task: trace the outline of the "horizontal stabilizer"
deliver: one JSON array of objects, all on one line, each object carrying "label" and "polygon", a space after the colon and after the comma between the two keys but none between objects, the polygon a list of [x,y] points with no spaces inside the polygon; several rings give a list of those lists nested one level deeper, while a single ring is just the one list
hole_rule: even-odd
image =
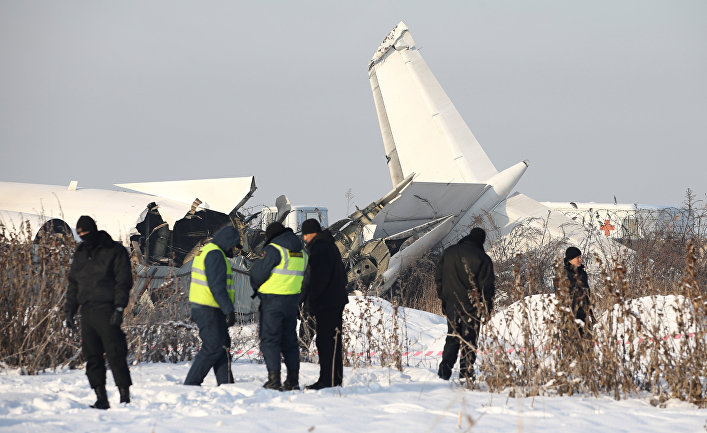
[{"label": "horizontal stabilizer", "polygon": [[375,237],[386,237],[412,228],[419,225],[448,215],[459,216],[471,206],[485,190],[489,186],[485,184],[463,183],[439,183],[414,181],[400,193],[399,197],[388,204],[379,212],[373,220],[373,224],[377,226]]}]

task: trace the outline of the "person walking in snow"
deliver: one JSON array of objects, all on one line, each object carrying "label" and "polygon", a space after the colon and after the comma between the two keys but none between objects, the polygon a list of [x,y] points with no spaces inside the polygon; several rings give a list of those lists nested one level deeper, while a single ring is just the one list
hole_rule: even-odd
[{"label": "person walking in snow", "polygon": [[123,312],[129,301],[129,292],[132,286],[132,274],[128,251],[118,242],[113,241],[107,232],[98,230],[95,222],[90,216],[80,216],[76,226],[76,231],[82,241],[78,246],[73,256],[68,278],[69,283],[65,299],[65,326],[70,329],[74,329],[74,318],[80,306],[81,318],[81,334],[83,355],[86,361],[86,373],[90,385],[94,390],[98,400],[90,407],[107,410],[110,406],[105,387],[106,383],[105,352],[120,395],[120,403],[130,403],[129,388],[132,384],[127,361],[127,344],[125,335],[120,328],[123,318]]},{"label": "person walking in snow", "polygon": [[347,279],[345,268],[333,237],[329,230],[322,230],[318,221],[314,219],[308,219],[302,223],[302,233],[304,241],[308,244],[309,262],[303,284],[303,294],[305,309],[314,316],[316,339],[316,344],[319,356],[320,372],[318,380],[305,388],[316,390],[341,385],[343,380],[343,354],[342,339],[343,321],[342,317],[344,308],[348,301],[348,297],[346,291]]},{"label": "person walking in snow", "polygon": [[[594,321],[594,315],[590,299],[590,290],[588,280],[588,276],[582,262],[581,250],[572,246],[566,249],[564,260],[563,276],[556,276],[553,282],[555,288],[560,290],[564,287],[568,289],[569,300],[571,300],[571,310],[575,318],[582,322],[576,327],[581,338],[585,336],[585,330],[590,331]],[[566,284],[562,285],[561,278],[566,278]]]},{"label": "person walking in snow", "polygon": [[[266,227],[266,245],[263,251],[264,255],[262,259],[256,261],[250,269],[251,286],[260,300],[259,315],[260,348],[268,371],[268,378],[262,387],[275,390],[292,390],[299,389],[299,349],[296,329],[299,301],[304,273],[307,263],[308,256],[303,250],[301,241],[290,228],[285,228],[280,222],[274,222]],[[281,352],[287,369],[287,376],[285,382],[281,384]]]},{"label": "person walking in snow", "polygon": [[474,379],[473,365],[476,358],[476,349],[478,342],[478,335],[482,319],[489,316],[493,306],[493,298],[495,294],[495,278],[492,260],[485,252],[483,246],[486,236],[485,230],[475,227],[456,244],[449,247],[444,251],[435,271],[435,282],[438,296],[442,303],[443,314],[447,317],[448,331],[438,372],[439,377],[445,380],[449,380],[461,346],[460,377],[470,385]]},{"label": "person walking in snow", "polygon": [[202,346],[194,360],[183,384],[199,386],[212,368],[216,377],[217,385],[234,383],[231,367],[231,356],[230,352],[231,340],[227,329],[235,324],[233,272],[227,257],[233,257],[233,248],[240,248],[240,233],[232,226],[227,226],[217,231],[210,242],[203,246],[197,255],[193,258],[189,296],[191,307],[191,316],[198,326]]}]

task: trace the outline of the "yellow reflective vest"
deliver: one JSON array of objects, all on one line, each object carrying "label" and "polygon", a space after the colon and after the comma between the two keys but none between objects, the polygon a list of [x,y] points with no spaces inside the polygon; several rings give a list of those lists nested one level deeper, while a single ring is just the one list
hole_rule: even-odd
[{"label": "yellow reflective vest", "polygon": [[304,250],[298,251],[290,251],[279,245],[272,243],[270,245],[274,247],[279,251],[281,259],[277,266],[272,269],[270,277],[259,287],[258,292],[270,294],[287,295],[296,294],[300,293],[303,280],[304,272],[307,266],[308,256]]},{"label": "yellow reflective vest", "polygon": [[218,308],[220,307],[214,298],[208,284],[205,269],[205,259],[208,253],[214,250],[218,250],[222,255],[226,263],[227,275],[227,292],[232,303],[234,299],[233,272],[224,252],[215,243],[206,243],[201,249],[194,258],[192,263],[191,280],[189,292],[189,301],[194,303]]}]

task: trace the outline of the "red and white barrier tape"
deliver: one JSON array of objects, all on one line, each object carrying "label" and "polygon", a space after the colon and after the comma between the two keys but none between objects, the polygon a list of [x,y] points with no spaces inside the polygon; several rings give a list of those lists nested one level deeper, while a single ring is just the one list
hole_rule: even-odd
[{"label": "red and white barrier tape", "polygon": [[[401,353],[402,357],[441,357],[444,351],[434,350],[419,350],[417,351],[408,351]],[[615,345],[629,345],[635,342],[639,344],[653,343],[657,340],[653,338],[646,339],[642,337],[637,340],[617,340]],[[262,356],[262,353],[256,350],[240,350],[230,349],[231,355],[252,356]],[[678,340],[684,337],[689,338],[694,338],[695,334],[694,332],[683,334],[667,335],[658,339],[659,341]],[[381,352],[347,352],[348,357],[377,357]],[[503,350],[497,348],[494,353],[499,354],[504,352],[510,354],[516,352],[523,353],[529,350],[524,347],[517,348],[511,347]],[[555,349],[559,349],[559,347],[545,346],[531,348],[529,352],[538,352],[549,351]],[[477,354],[482,355],[487,355],[492,353],[492,349],[477,349]],[[174,351],[171,347],[169,348],[164,348],[163,351]],[[595,342],[594,346],[598,346],[598,342]]]}]

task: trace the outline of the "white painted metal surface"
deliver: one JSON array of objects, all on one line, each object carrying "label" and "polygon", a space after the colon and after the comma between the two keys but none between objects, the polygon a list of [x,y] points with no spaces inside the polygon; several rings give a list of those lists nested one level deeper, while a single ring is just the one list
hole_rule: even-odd
[{"label": "white painted metal surface", "polygon": [[[384,207],[374,220],[377,237],[384,237],[422,224],[445,215],[452,215],[445,225],[451,225],[450,230],[432,229],[438,234],[445,231],[441,244],[445,246],[455,242],[468,233],[475,221],[488,219],[506,235],[520,223],[542,224],[548,235],[579,247],[586,251],[599,252],[605,256],[623,248],[618,244],[563,215],[521,194],[509,196],[528,167],[528,161],[523,161],[500,172],[496,169],[424,61],[407,27],[401,22],[385,39],[369,63],[369,76],[392,182],[397,185],[403,177],[415,173],[412,183],[401,191],[399,197]],[[392,259],[385,277],[388,282],[402,266]],[[428,239],[416,247],[433,248]]]},{"label": "white painted metal surface", "polygon": [[254,183],[254,177],[246,177],[209,179],[187,180],[158,182],[128,183],[116,184],[116,186],[151,195],[157,196],[184,203],[191,203],[197,197],[203,202],[200,207],[217,211],[228,214],[249,191]]},{"label": "white painted metal surface", "polygon": [[[82,188],[71,190],[64,186],[6,182],[0,182],[0,210],[8,228],[19,227],[20,221],[29,219],[32,224],[34,237],[43,222],[53,218],[63,219],[73,230],[80,215],[89,215],[95,219],[100,230],[105,230],[115,239],[127,243],[130,231],[134,228],[138,218],[150,202],[157,202],[161,216],[171,227],[189,211],[195,197],[209,197],[219,210],[229,212],[250,190],[251,177],[246,177],[237,182],[233,179],[225,179],[223,183],[218,183],[219,179],[212,179],[206,184],[199,180],[195,186],[190,181],[178,182],[158,182],[154,189],[147,184],[134,184],[146,191],[159,192],[184,201],[175,200],[163,196],[132,192],[113,190]],[[210,185],[212,190],[205,195],[201,194],[191,195],[199,190],[198,185]],[[231,197],[230,209],[226,197]],[[219,188],[223,188],[224,192],[218,193]],[[233,190],[237,185],[239,190]]]},{"label": "white painted metal surface", "polygon": [[[406,176],[413,172],[417,173],[416,182],[481,182],[495,175],[497,171],[421,56],[407,27],[401,22],[386,38],[372,58],[369,67],[369,76],[387,155],[394,166],[390,168],[393,185],[397,184]],[[396,154],[399,161],[399,168],[395,161]]]}]

